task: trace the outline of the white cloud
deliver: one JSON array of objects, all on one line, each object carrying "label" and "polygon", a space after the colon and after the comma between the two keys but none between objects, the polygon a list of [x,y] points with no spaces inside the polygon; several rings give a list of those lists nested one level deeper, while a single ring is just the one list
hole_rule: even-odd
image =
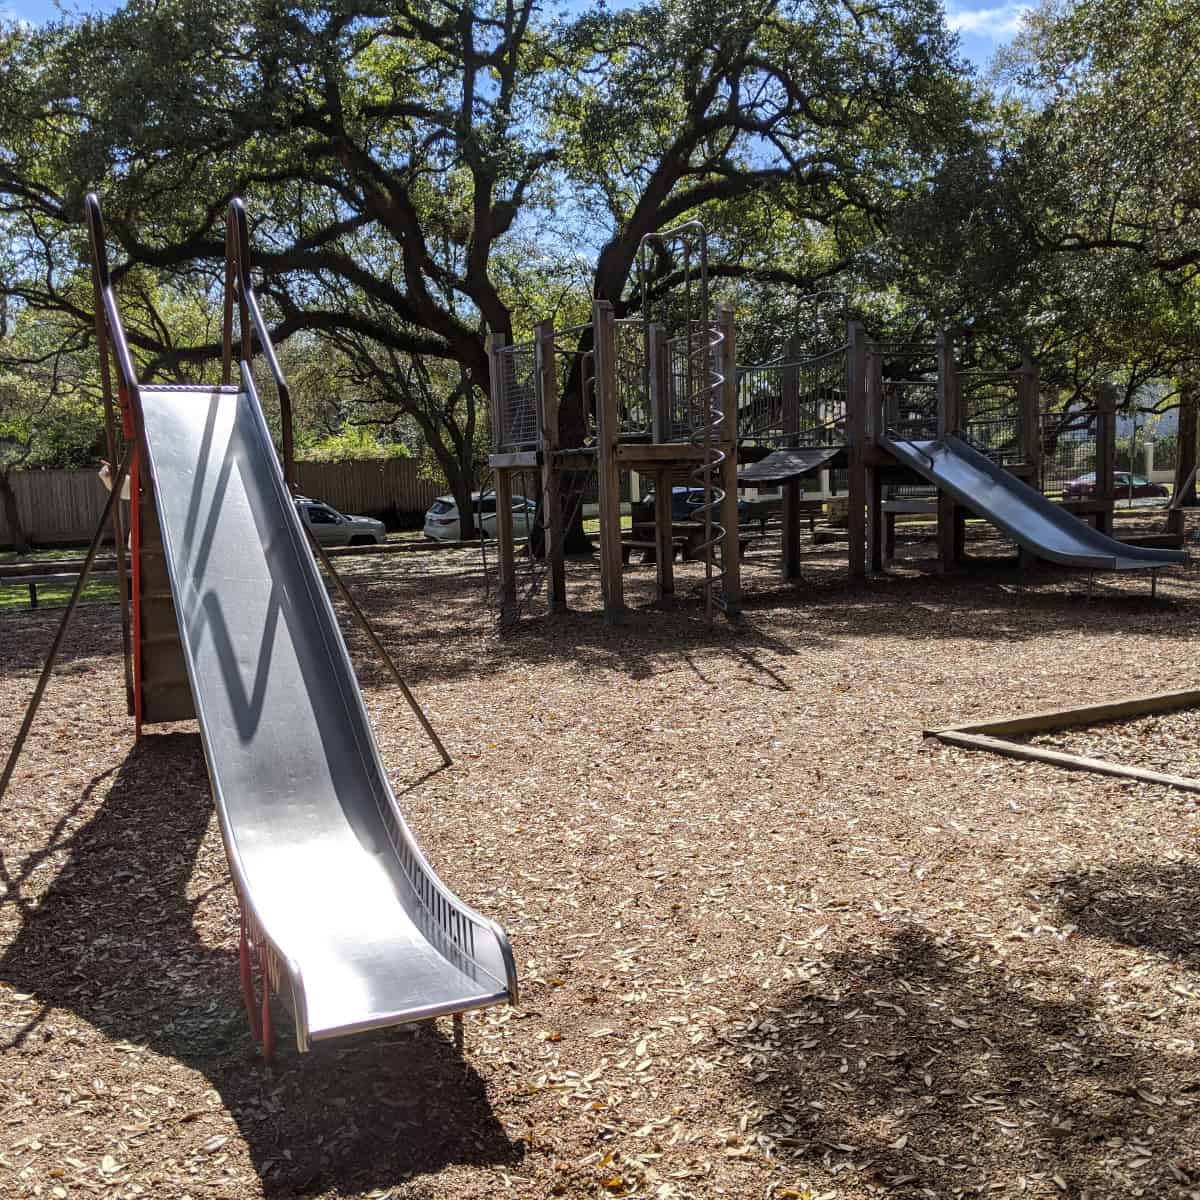
[{"label": "white cloud", "polygon": [[1009,40],[1019,32],[1023,17],[1030,9],[1029,4],[1009,3],[998,6],[973,9],[959,9],[948,13],[947,20],[950,28],[960,33],[996,42]]}]

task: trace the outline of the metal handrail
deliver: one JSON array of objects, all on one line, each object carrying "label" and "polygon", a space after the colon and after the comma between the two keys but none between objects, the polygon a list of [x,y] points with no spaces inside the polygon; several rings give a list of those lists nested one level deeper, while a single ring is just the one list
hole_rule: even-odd
[{"label": "metal handrail", "polygon": [[235,285],[238,303],[241,340],[240,359],[248,373],[253,356],[255,335],[278,391],[281,412],[284,445],[283,452],[286,479],[290,487],[295,487],[291,421],[292,405],[290,391],[260,308],[250,274],[250,256],[248,222],[244,202],[235,196],[229,203],[226,240],[226,270],[223,333],[223,384],[228,385],[232,382],[232,314]]},{"label": "metal handrail", "polygon": [[104,225],[98,195],[90,191],[85,198],[85,211],[91,251],[96,274],[96,290],[103,307],[117,368],[121,379],[121,387],[132,397],[138,389],[137,373],[124,331],[112,284],[107,255]]},{"label": "metal handrail", "polygon": [[935,464],[934,458],[919,445],[913,438],[903,435],[890,425],[885,432],[885,439],[900,444],[908,445],[929,463],[932,468]]}]

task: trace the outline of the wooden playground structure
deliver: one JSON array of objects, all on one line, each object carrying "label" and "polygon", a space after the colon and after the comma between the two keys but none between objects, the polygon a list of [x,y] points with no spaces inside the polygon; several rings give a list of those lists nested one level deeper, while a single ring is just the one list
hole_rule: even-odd
[{"label": "wooden playground structure", "polygon": [[[709,318],[705,288],[702,310],[680,329],[640,316],[617,318],[609,302],[595,301],[590,324],[562,330],[543,320],[531,340],[510,345],[498,336],[490,342],[492,451],[498,518],[501,623],[512,624],[518,613],[518,554],[512,514],[514,479],[535,472],[538,482],[549,612],[566,609],[564,530],[576,516],[581,477],[594,473],[598,483],[599,562],[605,618],[617,622],[624,607],[623,570],[636,548],[655,569],[657,602],[668,603],[674,595],[673,555],[683,541],[705,564],[705,612],[737,616],[741,602],[741,553],[750,538],[738,533],[738,486],[779,487],[782,524],[781,576],[790,582],[799,579],[801,530],[815,502],[803,499],[802,481],[820,471],[845,470],[848,563],[851,582],[882,571],[894,557],[897,516],[921,513],[936,517],[939,564],[947,571],[963,560],[968,509],[945,490],[936,491],[894,452],[897,444],[955,435],[1015,478],[1057,499],[1062,508],[1111,537],[1115,496],[1116,394],[1106,385],[1089,407],[1056,412],[1041,388],[1037,366],[1027,354],[1011,370],[960,369],[953,337],[945,332],[928,344],[898,344],[870,339],[862,322],[847,319],[843,341],[813,356],[786,352],[764,363],[738,364],[734,313],[718,305]],[[621,533],[620,475],[631,470],[652,481],[656,499],[687,478],[705,489],[701,532],[673,522],[668,504],[655,503],[653,524]],[[1057,474],[1091,470],[1095,482],[1087,496],[1062,498]],[[1175,504],[1155,545],[1180,545],[1183,511]],[[582,430],[562,420],[565,391],[586,414]],[[1022,549],[1022,563],[1028,566],[1036,556]]]}]

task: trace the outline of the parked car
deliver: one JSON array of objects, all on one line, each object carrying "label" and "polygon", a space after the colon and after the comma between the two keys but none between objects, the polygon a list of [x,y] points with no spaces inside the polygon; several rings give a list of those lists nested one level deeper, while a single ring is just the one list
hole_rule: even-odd
[{"label": "parked car", "polygon": [[[454,497],[448,495],[437,498],[426,514],[424,525],[424,536],[441,541],[461,541],[460,514]],[[488,491],[483,493],[473,493],[471,499],[475,515],[476,532],[488,537],[495,537],[497,529],[495,492]],[[522,496],[512,496],[512,506],[514,535],[520,537],[526,537],[534,523],[537,503]]]},{"label": "parked car", "polygon": [[376,519],[363,516],[347,516],[328,505],[306,497],[296,497],[295,502],[302,521],[306,524],[322,546],[333,546],[379,544],[385,541],[386,531],[384,524]]},{"label": "parked car", "polygon": [[[1151,503],[1164,502],[1170,497],[1168,489],[1143,477],[1129,472],[1117,471],[1114,475],[1114,494],[1117,501],[1131,499]],[[1068,482],[1064,489],[1064,499],[1068,501],[1086,500],[1094,497],[1096,486],[1095,472],[1090,472]]]},{"label": "parked car", "polygon": [[[671,503],[672,522],[683,522],[704,519],[703,509],[705,492],[704,487],[677,486],[672,488]],[[651,489],[632,508],[632,519],[635,524],[654,521],[656,494]],[[739,524],[746,524],[750,518],[751,505],[744,499],[739,498],[738,503]],[[714,519],[719,521],[719,510],[714,510]]]}]

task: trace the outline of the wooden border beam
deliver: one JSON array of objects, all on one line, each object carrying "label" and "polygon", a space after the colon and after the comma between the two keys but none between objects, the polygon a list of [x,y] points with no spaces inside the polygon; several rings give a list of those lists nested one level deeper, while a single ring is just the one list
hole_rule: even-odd
[{"label": "wooden border beam", "polygon": [[1161,773],[1123,764],[1013,742],[984,735],[964,733],[948,730],[935,735],[940,741],[963,748],[983,750],[1013,758],[1044,762],[1067,769],[1081,770],[1171,787],[1192,792],[1200,792],[1200,780]]},{"label": "wooden border beam", "polygon": [[1200,793],[1200,780],[1158,772],[1101,759],[1076,755],[1007,740],[1014,736],[1055,731],[1200,707],[1200,690],[1187,689],[1152,694],[1071,708],[1051,710],[923,731],[925,736],[960,748],[980,750],[1029,761],[1040,761],[1067,769],[1082,770]]},{"label": "wooden border beam", "polygon": [[1075,707],[1042,711],[1030,714],[993,718],[983,722],[967,723],[925,731],[927,736],[939,736],[945,732],[999,735],[1008,735],[1051,731],[1174,711],[1185,708],[1200,707],[1200,690],[1188,689],[1156,693]]}]

